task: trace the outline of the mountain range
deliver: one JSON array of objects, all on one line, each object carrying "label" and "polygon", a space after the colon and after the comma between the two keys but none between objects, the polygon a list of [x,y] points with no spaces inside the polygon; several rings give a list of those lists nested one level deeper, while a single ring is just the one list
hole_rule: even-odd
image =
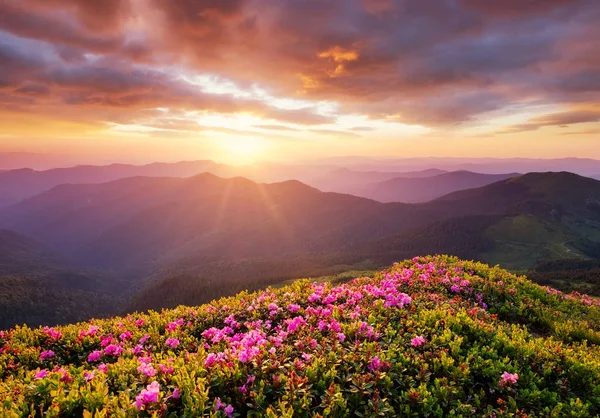
[{"label": "mountain range", "polygon": [[481,187],[499,181],[518,176],[518,173],[502,174],[484,174],[465,171],[457,171],[453,172],[445,172],[431,176],[413,177],[399,176],[383,181],[348,187],[344,191],[350,194],[367,198],[382,202],[396,202],[417,203],[430,201],[455,191]]},{"label": "mountain range", "polygon": [[[531,269],[543,262],[571,259],[600,259],[600,181],[572,174],[547,172],[512,176],[482,187],[454,192],[424,203],[385,203],[346,194],[324,192],[295,180],[275,183],[258,183],[242,177],[224,178],[208,173],[187,177],[130,177],[99,184],[62,184],[0,210],[0,227],[7,231],[0,234],[8,244],[0,246],[3,271],[65,290],[99,292],[104,307],[129,299],[121,309],[136,310],[207,301],[235,290],[256,289],[292,278],[340,273],[350,269],[374,269],[398,259],[431,253],[444,253],[496,263],[515,270]],[[445,173],[427,177],[414,176],[406,181],[428,182],[440,177],[460,175],[490,181],[490,176],[474,176],[470,173]],[[71,283],[68,277],[79,277]]]}]

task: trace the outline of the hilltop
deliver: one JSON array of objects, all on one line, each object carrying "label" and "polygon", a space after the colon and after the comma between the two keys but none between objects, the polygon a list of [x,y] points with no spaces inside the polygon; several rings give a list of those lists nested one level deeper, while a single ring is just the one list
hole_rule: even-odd
[{"label": "hilltop", "polygon": [[287,417],[348,416],[448,416],[594,416],[600,414],[600,302],[578,294],[569,295],[543,287],[501,269],[444,256],[416,258],[399,263],[371,278],[365,277],[340,285],[299,281],[290,286],[227,298],[206,305],[140,314],[61,327],[32,329],[19,327],[0,333],[0,397],[11,401],[0,404],[1,416],[132,416],[138,414],[144,416]]}]

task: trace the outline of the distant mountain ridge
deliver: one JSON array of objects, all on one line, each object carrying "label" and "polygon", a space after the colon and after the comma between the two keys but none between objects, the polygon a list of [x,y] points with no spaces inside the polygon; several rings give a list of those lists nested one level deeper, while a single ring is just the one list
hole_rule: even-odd
[{"label": "distant mountain ridge", "polygon": [[350,188],[348,193],[386,203],[391,202],[418,203],[429,201],[456,191],[480,187],[520,175],[519,173],[497,174],[484,174],[465,171],[453,171],[431,176],[407,178],[403,177],[397,177],[388,180],[356,187]]},{"label": "distant mountain ridge", "polygon": [[154,177],[188,177],[203,172],[210,171],[217,174],[222,171],[226,174],[228,167],[209,160],[202,161],[187,161],[175,163],[154,163],[141,166],[122,164],[115,164],[104,166],[96,166],[86,165],[40,171],[29,169],[18,169],[0,172],[0,206],[7,206],[50,189],[61,184],[94,184],[103,183],[123,178],[139,176]]}]

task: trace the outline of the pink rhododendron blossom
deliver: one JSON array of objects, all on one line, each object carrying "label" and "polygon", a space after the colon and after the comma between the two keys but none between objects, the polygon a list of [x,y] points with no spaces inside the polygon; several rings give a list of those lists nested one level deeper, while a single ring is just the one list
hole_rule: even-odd
[{"label": "pink rhododendron blossom", "polygon": [[47,350],[40,353],[40,360],[46,360],[51,358],[55,356],[55,352],[51,350]]},{"label": "pink rhododendron blossom", "polygon": [[422,336],[417,336],[411,340],[411,345],[414,347],[420,347],[427,343],[426,339]]},{"label": "pink rhododendron blossom", "polygon": [[154,377],[157,373],[155,369],[154,369],[151,363],[142,363],[138,366],[137,370],[141,373],[149,377]]},{"label": "pink rhododendron blossom", "polygon": [[105,373],[109,372],[108,371],[108,367],[107,365],[103,363],[98,366],[98,371]]},{"label": "pink rhododendron blossom", "polygon": [[515,373],[513,374],[506,372],[505,372],[501,375],[501,379],[500,384],[502,385],[513,384],[517,383],[518,379],[519,379],[519,375]]},{"label": "pink rhododendron blossom", "polygon": [[166,346],[174,349],[178,347],[179,344],[179,340],[175,338],[168,338],[165,342],[165,344]]},{"label": "pink rhododendron blossom", "polygon": [[120,336],[121,341],[125,341],[129,340],[132,336],[133,335],[132,332],[129,331],[122,333]]},{"label": "pink rhododendron blossom", "polygon": [[62,332],[61,332],[57,330],[53,327],[49,327],[45,326],[42,331],[50,338],[54,340],[58,340],[62,338]]},{"label": "pink rhododendron blossom", "polygon": [[140,393],[136,398],[135,404],[138,410],[142,410],[150,404],[158,402],[160,390],[160,387],[157,381],[153,381],[144,389]]},{"label": "pink rhododendron blossom", "polygon": [[98,350],[91,352],[88,356],[87,362],[94,362],[100,360],[101,356],[102,356],[102,352]]},{"label": "pink rhododendron blossom", "polygon": [[91,381],[95,376],[95,371],[87,372],[89,371],[84,371],[83,376],[84,376],[84,380],[87,382]]},{"label": "pink rhododendron blossom", "polygon": [[139,327],[143,326],[145,322],[144,319],[138,319],[137,321],[136,319],[135,325]]},{"label": "pink rhododendron blossom", "polygon": [[171,396],[172,396],[173,399],[180,399],[181,396],[178,388],[175,388]]},{"label": "pink rhododendron blossom", "polygon": [[104,350],[105,354],[114,356],[118,356],[122,353],[123,349],[121,346],[112,344],[110,345],[108,345]]},{"label": "pink rhododendron blossom", "polygon": [[46,371],[48,370],[42,369],[35,374],[34,378],[37,380],[45,378],[48,374],[50,372]]},{"label": "pink rhododendron blossom", "polygon": [[383,364],[378,356],[374,356],[371,360],[368,366],[369,371],[374,372],[378,371],[382,368]]}]

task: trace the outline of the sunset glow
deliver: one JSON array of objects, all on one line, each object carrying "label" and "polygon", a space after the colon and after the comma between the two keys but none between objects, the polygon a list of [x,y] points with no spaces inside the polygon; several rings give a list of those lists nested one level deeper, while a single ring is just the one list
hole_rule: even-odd
[{"label": "sunset glow", "polygon": [[[597,42],[600,7],[590,0],[530,2],[528,7],[512,0],[493,4],[485,0],[462,0],[454,2],[357,0],[264,3],[246,0],[215,1],[119,0],[86,3],[72,0],[2,0],[0,19],[0,151],[25,151],[83,155],[92,159],[109,158],[121,161],[143,161],[211,158],[229,163],[360,154],[370,156],[493,156],[550,158],[564,155],[600,158],[600,62]],[[132,156],[132,143],[139,149]]]}]

